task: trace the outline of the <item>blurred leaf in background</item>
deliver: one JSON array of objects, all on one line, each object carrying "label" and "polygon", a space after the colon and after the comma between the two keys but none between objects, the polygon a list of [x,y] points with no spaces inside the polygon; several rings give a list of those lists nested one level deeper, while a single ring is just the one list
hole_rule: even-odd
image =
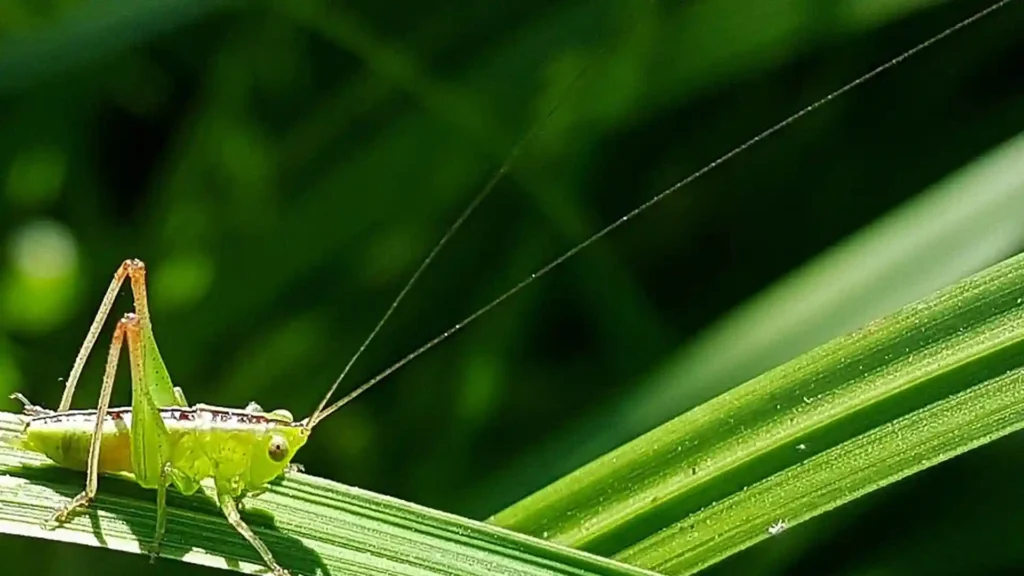
[{"label": "blurred leaf in background", "polygon": [[[140,257],[150,265],[155,330],[170,371],[192,401],[243,407],[250,400],[307,414],[423,256],[534,123],[559,108],[519,155],[511,173],[448,247],[351,375],[351,386],[382,369],[604,225],[778,120],[989,3],[984,1],[856,0],[583,1],[274,3],[8,0],[0,12],[0,392],[20,390],[37,402],[53,406],[109,275],[123,258]],[[1024,128],[1022,6],[1012,5],[998,18],[985,21],[829,105],[691,186],[553,273],[324,423],[301,454],[307,471],[433,507],[483,518],[632,437],[775,364],[1021,249],[1020,237],[1011,233],[1019,193],[958,195],[936,184],[1009,141]],[[1016,532],[1022,475],[1014,435],[760,544],[721,565],[722,573],[958,571],[1021,565],[1004,536]],[[2,537],[0,550],[18,572],[96,574],[145,569],[168,574],[197,573],[195,568],[90,549]],[[101,366],[87,368],[76,407],[93,404]],[[963,524],[971,527],[971,544],[949,551]],[[971,474],[972,496],[963,495],[959,477]],[[114,402],[128,403],[128,386],[118,386]]]}]

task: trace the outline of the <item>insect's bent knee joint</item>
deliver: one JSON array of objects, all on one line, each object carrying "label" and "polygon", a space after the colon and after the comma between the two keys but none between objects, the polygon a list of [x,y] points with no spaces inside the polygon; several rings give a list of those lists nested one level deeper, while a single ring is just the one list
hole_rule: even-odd
[{"label": "insect's bent knee joint", "polygon": [[145,265],[143,261],[139,259],[126,259],[120,265],[114,275],[116,278],[125,274],[132,276],[145,275]]}]

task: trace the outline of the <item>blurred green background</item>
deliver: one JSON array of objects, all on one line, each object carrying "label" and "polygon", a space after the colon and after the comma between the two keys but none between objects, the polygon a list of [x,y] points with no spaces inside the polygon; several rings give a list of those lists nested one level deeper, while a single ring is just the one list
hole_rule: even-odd
[{"label": "blurred green background", "polygon": [[[349,387],[368,378],[640,203],[798,109],[990,3],[970,0],[713,0],[447,1],[242,3],[211,0],[4,0],[0,13],[0,393],[19,392],[52,407],[112,271],[128,256],[147,261],[155,332],[175,382],[192,401],[242,407],[250,400],[305,416],[438,238],[527,132],[557,106],[492,195],[448,246],[352,373]],[[931,185],[992,153],[1024,128],[1024,6],[1014,4],[822,109],[678,193],[544,278],[325,422],[297,458],[312,473],[470,517],[484,518],[577,466],[730,386],[1024,247],[1024,210],[983,209],[991,195],[965,189],[941,227],[924,207]],[[717,573],[996,573],[1024,566],[1019,518],[1024,510],[1019,436],[1012,436],[794,529],[727,561]],[[187,565],[0,535],[6,574],[217,573]],[[902,205],[898,234],[864,230],[858,259],[837,260],[815,273],[793,272]],[[88,366],[74,406],[92,407],[102,366],[98,359]],[[122,374],[113,401],[129,403],[128,378]],[[1007,188],[1003,198],[1024,199],[1024,188]]]}]

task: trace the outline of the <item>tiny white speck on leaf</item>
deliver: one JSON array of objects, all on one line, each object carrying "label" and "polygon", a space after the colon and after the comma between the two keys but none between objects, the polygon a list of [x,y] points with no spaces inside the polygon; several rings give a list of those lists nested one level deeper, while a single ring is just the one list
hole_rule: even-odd
[{"label": "tiny white speck on leaf", "polygon": [[771,535],[777,535],[787,529],[788,525],[784,520],[779,520],[768,527],[768,533]]}]

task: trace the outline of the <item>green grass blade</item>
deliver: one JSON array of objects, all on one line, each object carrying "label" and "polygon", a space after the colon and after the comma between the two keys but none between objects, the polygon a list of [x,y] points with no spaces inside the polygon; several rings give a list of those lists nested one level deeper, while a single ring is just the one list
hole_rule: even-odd
[{"label": "green grass blade", "polygon": [[600,553],[618,554],[621,559],[673,574],[688,574],[765,538],[779,528],[798,523],[902,477],[1023,427],[1019,409],[1024,371],[1024,258],[1021,254],[844,337],[824,345],[702,405],[584,467],[491,518],[493,523]]},{"label": "green grass blade", "polygon": [[[728,314],[684,346],[643,383],[639,383],[621,401],[585,419],[518,466],[520,470],[570,471],[687,409],[796,356],[1017,253],[1024,238],[1024,136],[1020,134],[982,156],[801,267]],[[508,476],[495,481],[499,494],[530,481],[513,469]]]},{"label": "green grass blade", "polygon": [[[653,568],[668,574],[690,574],[758,541],[779,533],[789,527],[897,480],[1024,427],[1024,365],[1003,374],[986,379],[976,386],[864,434],[772,476],[740,493],[712,505],[617,555],[620,560]],[[1020,356],[1024,349],[1016,343],[999,354]],[[729,538],[721,538],[717,526],[730,526]]]},{"label": "green grass blade", "polygon": [[[247,520],[273,550],[278,560],[295,574],[394,575],[575,575],[636,576],[653,573],[473,521],[302,474],[293,474],[248,504]],[[0,444],[0,532],[103,547],[136,553],[151,540],[155,523],[155,494],[120,478],[102,477],[97,501],[91,509],[62,527],[48,532],[40,525],[56,507],[83,488],[84,474],[55,467],[38,455]],[[251,573],[266,572],[251,547],[229,526],[211,500],[201,497],[184,497],[174,493],[169,498],[168,530],[161,555],[199,564]],[[21,429],[21,417],[0,411],[0,433],[15,434]]]}]

